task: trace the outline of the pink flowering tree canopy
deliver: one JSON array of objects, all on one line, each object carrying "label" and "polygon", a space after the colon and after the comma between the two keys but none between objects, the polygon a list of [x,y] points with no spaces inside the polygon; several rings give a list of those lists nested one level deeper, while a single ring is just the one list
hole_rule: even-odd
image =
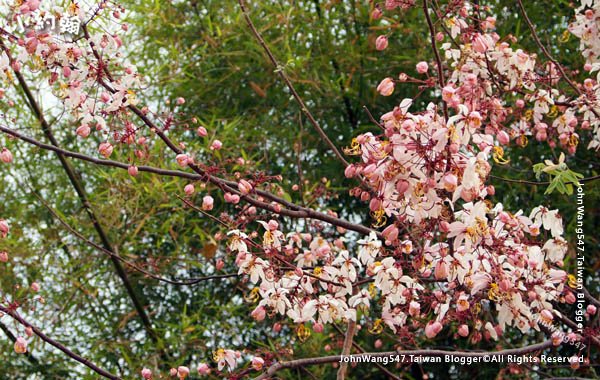
[{"label": "pink flowering tree canopy", "polygon": [[600,339],[598,320],[598,156],[600,141],[600,0],[547,2],[400,0],[349,2],[150,2],[11,0],[0,3],[0,165],[3,175],[0,216],[0,373],[16,379],[319,378],[596,378]]}]

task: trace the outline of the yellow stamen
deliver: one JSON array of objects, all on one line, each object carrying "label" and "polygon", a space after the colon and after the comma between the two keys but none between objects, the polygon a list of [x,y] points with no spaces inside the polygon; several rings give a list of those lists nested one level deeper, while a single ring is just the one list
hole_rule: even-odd
[{"label": "yellow stamen", "polygon": [[504,156],[504,152],[503,148],[499,146],[495,146],[493,149],[493,153],[492,157],[495,162],[501,165],[505,165],[509,163],[511,159],[505,159]]},{"label": "yellow stamen", "polygon": [[296,330],[296,334],[300,342],[305,342],[311,335],[310,329],[306,328],[303,323],[302,325],[301,323]]},{"label": "yellow stamen", "polygon": [[376,319],[374,322],[372,327],[368,330],[369,332],[370,333],[374,335],[378,335],[382,333],[384,329],[384,327],[382,319]]}]

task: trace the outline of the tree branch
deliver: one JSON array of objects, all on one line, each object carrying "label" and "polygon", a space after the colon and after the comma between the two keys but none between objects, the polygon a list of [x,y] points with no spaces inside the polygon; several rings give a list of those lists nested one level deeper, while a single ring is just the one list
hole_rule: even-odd
[{"label": "tree branch", "polygon": [[106,378],[113,380],[121,380],[121,378],[99,367],[90,361],[75,353],[60,343],[47,336],[37,328],[29,323],[19,316],[17,312],[0,305],[0,311],[11,317],[22,325],[31,328],[32,331],[45,342],[53,346],[61,351],[71,358],[91,369],[98,374]]},{"label": "tree branch", "polygon": [[[539,351],[552,347],[552,340],[527,346],[520,348],[509,349],[493,352],[467,351],[433,350],[426,349],[418,350],[395,351],[383,352],[367,353],[351,355],[351,357],[386,357],[399,355],[416,356],[441,357],[448,355],[456,357],[504,357],[514,355],[521,355],[532,352]],[[275,363],[268,368],[266,372],[255,378],[255,380],[265,380],[269,378],[279,371],[284,369],[312,365],[340,362],[341,355],[330,356],[300,359],[284,362],[279,362]]]}]

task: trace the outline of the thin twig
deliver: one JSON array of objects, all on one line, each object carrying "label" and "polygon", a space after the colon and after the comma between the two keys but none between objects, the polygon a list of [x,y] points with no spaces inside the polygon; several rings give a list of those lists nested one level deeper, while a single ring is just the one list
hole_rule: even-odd
[{"label": "thin twig", "polygon": [[89,360],[73,352],[65,346],[49,337],[37,328],[19,316],[17,312],[1,305],[0,306],[0,311],[11,317],[22,325],[31,328],[34,334],[41,338],[45,342],[53,346],[61,351],[71,358],[91,369],[95,372],[104,377],[113,380],[121,380],[121,378],[99,367]]},{"label": "thin twig", "polygon": [[348,166],[349,164],[341,153],[325,133],[311,113],[302,99],[294,87],[291,81],[285,72],[284,67],[280,65],[260,33],[256,28],[251,19],[244,0],[238,0],[239,4],[246,22],[253,34],[267,54],[271,62],[275,67],[277,73],[285,83],[301,109],[322,139],[325,141],[338,159],[344,166]]}]

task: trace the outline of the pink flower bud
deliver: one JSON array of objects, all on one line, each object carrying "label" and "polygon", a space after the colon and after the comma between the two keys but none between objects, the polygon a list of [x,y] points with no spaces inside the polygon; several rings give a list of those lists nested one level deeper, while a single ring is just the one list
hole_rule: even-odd
[{"label": "pink flower bud", "polygon": [[345,168],[344,174],[346,178],[351,178],[355,176],[356,174],[356,168],[353,164],[349,165]]},{"label": "pink flower bud", "polygon": [[13,156],[11,152],[6,148],[3,148],[1,152],[0,153],[0,160],[1,160],[5,163],[11,163],[13,160]]},{"label": "pink flower bud", "polygon": [[19,354],[23,354],[27,352],[27,346],[28,344],[26,340],[22,337],[18,337],[15,342],[14,344],[14,348],[15,352]]},{"label": "pink flower bud", "polygon": [[9,226],[5,219],[0,219],[0,237],[5,238],[9,232]]},{"label": "pink flower bud", "polygon": [[393,224],[391,224],[382,231],[382,235],[383,235],[385,239],[391,242],[395,241],[398,237],[399,231],[397,227]]},{"label": "pink flower bud", "polygon": [[180,167],[186,167],[190,161],[190,157],[186,154],[178,154],[176,157],[177,162]]},{"label": "pink flower bud", "polygon": [[204,376],[209,375],[211,372],[211,370],[207,363],[200,363],[198,366],[197,370],[199,375]]},{"label": "pink flower bud", "polygon": [[384,50],[387,48],[388,44],[388,39],[385,35],[381,35],[377,37],[376,42],[376,49],[380,51]]},{"label": "pink flower bud", "polygon": [[505,145],[509,143],[510,139],[510,137],[507,132],[503,131],[500,131],[497,135],[497,139],[499,143]]},{"label": "pink flower bud", "polygon": [[388,77],[384,79],[383,79],[377,87],[377,91],[383,96],[390,96],[394,92],[395,84],[392,78]]},{"label": "pink flower bud", "polygon": [[246,195],[250,193],[252,191],[253,187],[249,182],[243,179],[241,179],[238,184],[238,188],[240,192],[244,195]]},{"label": "pink flower bud", "polygon": [[39,292],[40,288],[40,286],[37,282],[33,282],[30,286],[30,289],[34,292]]},{"label": "pink flower bud", "polygon": [[278,333],[281,331],[282,327],[281,323],[277,322],[273,324],[273,332]]},{"label": "pink flower bud", "polygon": [[235,204],[239,203],[240,199],[239,195],[230,193],[225,193],[224,198],[224,199],[227,203],[231,203]]},{"label": "pink flower bud", "polygon": [[435,268],[434,275],[437,280],[447,279],[448,275],[448,268],[445,262],[440,260],[436,265]]},{"label": "pink flower bud", "polygon": [[597,309],[595,305],[591,305],[591,304],[587,306],[586,310],[589,315],[595,315],[597,311]]},{"label": "pink flower bud", "polygon": [[260,357],[253,357],[251,361],[252,368],[257,371],[263,370],[262,369],[264,365],[264,359],[263,359]]},{"label": "pink flower bud", "polygon": [[407,190],[409,186],[409,182],[405,180],[401,179],[396,184],[396,189],[400,195],[403,195]]},{"label": "pink flower bud", "polygon": [[185,186],[184,189],[185,194],[189,196],[190,195],[191,195],[195,192],[195,188],[193,184],[189,184]]},{"label": "pink flower bud", "polygon": [[219,140],[214,140],[211,145],[210,148],[212,150],[220,150],[222,147],[222,142]]},{"label": "pink flower bud", "polygon": [[91,132],[91,128],[86,124],[83,124],[76,129],[76,134],[81,137],[85,138],[89,136]]},{"label": "pink flower bud", "polygon": [[576,302],[576,299],[575,295],[571,292],[570,292],[565,296],[565,300],[568,304],[572,304]]},{"label": "pink flower bud", "polygon": [[419,74],[424,74],[428,72],[429,67],[427,63],[428,62],[421,61],[416,65],[416,69]]},{"label": "pink flower bud", "polygon": [[578,356],[575,355],[571,357],[570,356],[569,361],[571,369],[575,370],[579,369],[581,362],[580,364],[580,360]]},{"label": "pink flower bud", "polygon": [[100,144],[98,150],[100,154],[106,158],[107,158],[112,154],[113,150],[113,146],[108,142],[104,142]]},{"label": "pink flower bud", "polygon": [[0,262],[4,263],[8,262],[9,257],[7,252],[5,251],[1,251],[0,254]]},{"label": "pink flower bud", "polygon": [[474,50],[479,53],[484,53],[488,51],[490,47],[488,42],[485,37],[478,33],[475,37],[472,42],[473,50]]},{"label": "pink flower bud", "polygon": [[377,20],[381,18],[383,14],[383,13],[378,7],[374,8],[371,14],[371,16],[373,20]]},{"label": "pink flower bud", "polygon": [[266,311],[264,307],[265,306],[258,306],[250,313],[251,317],[257,321],[261,321],[265,319],[266,315]]},{"label": "pink flower bud", "polygon": [[179,366],[177,369],[177,374],[180,379],[184,379],[189,375],[190,371],[188,367],[184,366]]},{"label": "pink flower bud", "polygon": [[132,176],[137,176],[138,174],[138,170],[137,166],[133,165],[130,165],[128,168],[128,173]]},{"label": "pink flower bud", "polygon": [[374,343],[374,347],[377,349],[381,348],[383,345],[383,343],[381,339],[377,339]]},{"label": "pink flower bud", "polygon": [[200,208],[205,211],[209,211],[213,209],[214,203],[214,199],[209,195],[207,195],[203,197],[202,207]]},{"label": "pink flower bud", "polygon": [[110,94],[107,92],[103,92],[100,97],[100,100],[105,103],[108,103],[110,100]]},{"label": "pink flower bud", "polygon": [[206,128],[202,126],[201,126],[197,128],[197,132],[196,130],[198,136],[203,137],[207,136],[208,133],[207,132]]},{"label": "pink flower bud", "polygon": [[438,32],[435,37],[436,41],[440,42],[444,40],[445,37],[443,33],[442,32]]},{"label": "pink flower bud", "polygon": [[411,301],[409,305],[409,315],[413,317],[418,317],[420,314],[420,305],[418,302],[412,301]]},{"label": "pink flower bud", "polygon": [[449,192],[454,192],[457,186],[457,182],[458,180],[456,176],[452,173],[446,173],[443,178],[443,185],[445,190]]},{"label": "pink flower bud", "polygon": [[436,322],[430,322],[426,325],[425,330],[425,335],[430,339],[434,338],[443,328],[442,324],[438,321],[434,321]]},{"label": "pink flower bud", "polygon": [[186,101],[185,100],[183,97],[179,97],[176,99],[176,103],[177,105],[181,105],[185,104]]},{"label": "pink flower bud", "polygon": [[143,368],[141,372],[142,377],[146,380],[148,380],[152,379],[152,372],[151,370],[147,368]]},{"label": "pink flower bud", "polygon": [[469,334],[469,329],[467,325],[466,324],[462,324],[458,329],[458,335],[460,335],[462,337],[467,337]]},{"label": "pink flower bud", "polygon": [[316,333],[322,333],[324,329],[324,327],[322,323],[315,322],[312,327],[313,331]]},{"label": "pink flower bud", "polygon": [[173,368],[171,368],[169,372],[170,376],[175,377],[177,374],[177,369]]}]

